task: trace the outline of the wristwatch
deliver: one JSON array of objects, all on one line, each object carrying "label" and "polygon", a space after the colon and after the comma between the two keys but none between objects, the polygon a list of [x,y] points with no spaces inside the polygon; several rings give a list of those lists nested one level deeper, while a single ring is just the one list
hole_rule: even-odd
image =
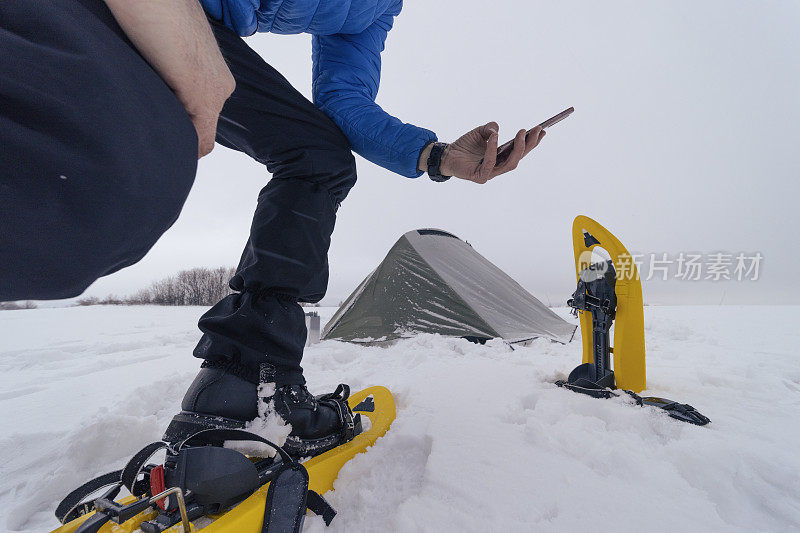
[{"label": "wristwatch", "polygon": [[435,182],[443,182],[448,180],[451,176],[442,175],[440,168],[442,156],[448,144],[440,142],[434,142],[427,162],[427,171],[431,180]]}]

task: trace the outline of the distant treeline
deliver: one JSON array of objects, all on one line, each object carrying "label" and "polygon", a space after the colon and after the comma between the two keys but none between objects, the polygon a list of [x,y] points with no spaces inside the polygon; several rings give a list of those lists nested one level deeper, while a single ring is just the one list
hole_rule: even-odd
[{"label": "distant treeline", "polygon": [[[84,297],[77,300],[75,305],[81,306],[104,305],[124,305],[211,306],[232,292],[228,284],[230,279],[235,275],[236,268],[230,267],[219,267],[217,268],[195,268],[181,271],[174,275],[153,283],[150,287],[141,290],[131,296],[121,297],[112,294],[102,298],[91,296]],[[31,301],[19,301],[15,302],[0,302],[0,310],[36,309],[37,305]],[[319,307],[319,304],[301,304],[305,306]]]},{"label": "distant treeline", "polygon": [[36,309],[37,305],[31,301],[12,301],[8,302],[0,302],[0,310],[11,310],[32,309]]},{"label": "distant treeline", "polygon": [[83,306],[92,305],[166,305],[181,306],[196,305],[207,306],[212,305],[232,292],[228,285],[229,280],[235,275],[235,268],[229,267],[220,267],[216,268],[195,268],[181,271],[175,275],[153,283],[150,287],[141,290],[131,296],[121,298],[114,295],[110,295],[104,298],[90,297],[81,298],[76,303]]},{"label": "distant treeline", "polygon": [[188,306],[192,305],[205,306],[211,306],[232,292],[227,282],[235,275],[236,268],[231,267],[219,267],[217,268],[195,268],[181,271],[175,275],[155,282],[149,287],[127,297],[119,297],[115,295],[109,295],[104,298],[86,297],[77,300],[76,304],[80,306],[99,305],[147,305]]}]

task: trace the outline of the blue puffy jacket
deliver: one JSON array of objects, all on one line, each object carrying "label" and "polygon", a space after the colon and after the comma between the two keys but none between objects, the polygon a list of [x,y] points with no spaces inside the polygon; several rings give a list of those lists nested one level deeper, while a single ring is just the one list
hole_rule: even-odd
[{"label": "blue puffy jacket", "polygon": [[436,138],[434,132],[405,123],[383,111],[375,102],[379,87],[381,62],[380,54],[383,50],[386,37],[402,7],[402,0],[200,0],[206,11],[242,36],[248,36],[258,31],[285,34],[309,33],[313,35],[312,57],[313,61],[313,102],[334,121],[348,138],[354,151],[376,164],[407,177],[417,177],[422,173],[417,170],[419,153],[426,143]]}]

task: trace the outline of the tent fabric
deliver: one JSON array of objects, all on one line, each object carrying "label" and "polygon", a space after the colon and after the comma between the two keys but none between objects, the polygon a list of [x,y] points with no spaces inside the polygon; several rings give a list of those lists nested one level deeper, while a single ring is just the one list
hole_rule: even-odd
[{"label": "tent fabric", "polygon": [[564,343],[570,341],[576,328],[555,314],[509,276],[473,249],[471,245],[442,230],[421,229],[408,232],[398,240],[381,263],[352,293],[324,328],[322,338],[367,343],[389,341],[419,333],[436,333],[441,335],[482,339],[501,338],[514,343],[541,337]]}]

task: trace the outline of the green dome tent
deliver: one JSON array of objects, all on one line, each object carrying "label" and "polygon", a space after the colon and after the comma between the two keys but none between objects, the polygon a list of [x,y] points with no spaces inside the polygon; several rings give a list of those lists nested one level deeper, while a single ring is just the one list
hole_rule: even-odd
[{"label": "green dome tent", "polygon": [[419,333],[435,333],[448,336],[463,337],[479,341],[499,337],[511,343],[518,343],[541,337],[564,343],[570,342],[576,328],[555,314],[509,276],[473,249],[471,245],[444,231],[433,229],[419,229],[407,233],[398,240],[381,263],[353,292],[323,329],[322,338],[365,343],[385,342]]}]

